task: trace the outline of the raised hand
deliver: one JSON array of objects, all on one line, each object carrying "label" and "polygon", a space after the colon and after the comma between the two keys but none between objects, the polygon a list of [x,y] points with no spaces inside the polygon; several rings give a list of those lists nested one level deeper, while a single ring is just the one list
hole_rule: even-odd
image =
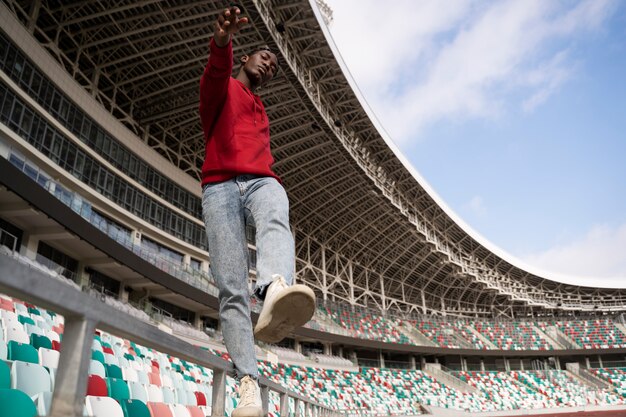
[{"label": "raised hand", "polygon": [[242,11],[236,6],[232,6],[232,7],[225,9],[218,17],[214,24],[214,40],[218,46],[223,47],[228,44],[231,35],[237,32],[249,22],[247,17],[238,18]]}]

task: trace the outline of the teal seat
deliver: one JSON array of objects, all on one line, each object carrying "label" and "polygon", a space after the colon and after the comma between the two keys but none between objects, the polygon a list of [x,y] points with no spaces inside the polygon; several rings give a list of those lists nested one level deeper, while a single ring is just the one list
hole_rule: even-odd
[{"label": "teal seat", "polygon": [[123,379],[111,378],[106,378],[106,382],[108,390],[109,396],[115,399],[119,402],[130,399],[130,393],[129,388],[127,384]]},{"label": "teal seat", "polygon": [[135,359],[135,358],[132,354],[128,353],[126,353],[122,356],[129,361],[134,361]]},{"label": "teal seat", "polygon": [[120,367],[116,365],[109,365],[105,364],[105,366],[106,374],[108,378],[112,378],[123,379],[123,376],[122,371]]},{"label": "teal seat", "polygon": [[38,355],[37,351],[34,347],[29,344],[25,344],[17,342],[13,340],[8,342],[8,352],[7,356],[8,360],[13,361],[17,361],[28,362],[36,364],[38,363]]},{"label": "teal seat", "polygon": [[31,345],[37,349],[41,348],[52,349],[52,344],[51,340],[47,337],[45,336],[32,333],[30,337],[31,343]]},{"label": "teal seat", "polygon": [[28,395],[18,390],[12,389],[0,389],[0,413],[0,417],[35,417],[37,414],[37,410],[34,403]]},{"label": "teal seat", "polygon": [[103,365],[105,364],[105,360],[103,352],[95,350],[92,350],[92,359],[97,361],[103,364]]},{"label": "teal seat", "polygon": [[124,413],[124,417],[151,417],[150,411],[145,403],[139,400],[125,400],[120,402],[122,409]]},{"label": "teal seat", "polygon": [[28,324],[35,325],[35,323],[33,319],[29,317],[21,315],[18,316],[18,321],[22,324]]},{"label": "teal seat", "polygon": [[32,314],[36,315],[41,316],[41,314],[39,310],[35,308],[28,308],[28,312],[31,314]]},{"label": "teal seat", "polygon": [[10,377],[10,369],[6,362],[2,360],[0,360],[0,389],[9,389],[11,384]]}]

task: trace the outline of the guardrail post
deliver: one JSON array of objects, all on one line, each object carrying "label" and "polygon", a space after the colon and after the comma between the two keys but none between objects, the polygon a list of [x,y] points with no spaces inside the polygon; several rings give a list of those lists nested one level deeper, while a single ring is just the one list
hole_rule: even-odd
[{"label": "guardrail post", "polygon": [[289,417],[289,397],[287,393],[281,393],[279,394],[280,398],[280,413],[281,417]]},{"label": "guardrail post", "polygon": [[294,401],[294,417],[302,417],[300,413],[300,405],[301,401],[299,398],[295,398]]},{"label": "guardrail post", "polygon": [[261,389],[261,399],[263,412],[263,416],[267,416],[268,415],[269,407],[269,387],[267,386],[261,386],[260,391]]},{"label": "guardrail post", "polygon": [[308,402],[306,402],[305,405],[305,417],[312,417],[311,406],[312,405]]},{"label": "guardrail post", "polygon": [[213,369],[213,379],[212,402],[211,415],[214,417],[223,417],[225,410],[226,382],[226,372],[222,370]]},{"label": "guardrail post", "polygon": [[63,339],[60,354],[59,365],[56,377],[50,413],[50,417],[83,417],[83,412],[87,387],[89,365],[91,358],[91,350],[96,323],[92,320],[81,317],[73,317],[69,316],[65,318]]}]

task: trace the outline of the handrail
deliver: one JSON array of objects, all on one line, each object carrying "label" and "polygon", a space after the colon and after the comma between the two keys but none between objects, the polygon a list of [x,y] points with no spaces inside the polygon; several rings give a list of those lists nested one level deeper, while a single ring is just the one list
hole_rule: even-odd
[{"label": "handrail", "polygon": [[[100,301],[95,300],[79,290],[52,279],[41,272],[5,255],[0,255],[0,290],[8,295],[27,301],[65,316],[65,330],[51,408],[51,417],[82,416],[93,337],[96,327],[121,337],[135,341],[146,346],[208,368],[213,370],[213,382],[212,415],[217,416],[224,416],[226,389],[226,376],[234,376],[234,369],[232,364],[206,351],[113,308]],[[267,414],[269,391],[278,392],[280,399],[280,408],[288,407],[288,399],[293,398],[296,402],[296,416],[300,415],[298,402],[304,403],[306,417],[328,417],[336,415],[335,411],[328,408],[263,377],[259,377],[264,408]]]}]

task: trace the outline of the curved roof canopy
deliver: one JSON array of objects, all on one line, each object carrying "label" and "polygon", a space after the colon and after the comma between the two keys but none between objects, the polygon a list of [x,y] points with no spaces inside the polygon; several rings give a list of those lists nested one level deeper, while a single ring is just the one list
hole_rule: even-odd
[{"label": "curved roof canopy", "polygon": [[[626,289],[584,287],[561,282],[540,271],[533,271],[487,242],[455,216],[402,157],[361,100],[326,34],[318,8],[306,0],[245,0],[242,5],[253,23],[234,38],[235,56],[265,43],[280,52],[281,72],[261,93],[270,118],[275,168],[284,181],[290,197],[292,221],[298,235],[299,274],[323,293],[360,304],[376,303],[379,307],[409,311],[491,315],[494,311],[508,314],[532,312],[626,310]],[[95,98],[132,131],[183,171],[198,179],[204,151],[202,132],[197,112],[199,78],[206,62],[213,22],[223,6],[221,1],[158,0],[64,1],[31,2],[23,0],[3,0],[38,39]]]}]

